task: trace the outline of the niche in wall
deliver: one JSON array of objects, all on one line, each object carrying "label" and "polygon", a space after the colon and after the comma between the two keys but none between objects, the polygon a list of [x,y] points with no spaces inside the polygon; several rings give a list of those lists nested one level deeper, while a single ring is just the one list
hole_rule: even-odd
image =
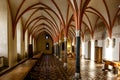
[{"label": "niche in wall", "polygon": [[114,37],[112,40],[112,47],[114,48],[116,43],[116,39]]},{"label": "niche in wall", "polygon": [[47,33],[45,36],[45,39],[49,39],[49,35]]},{"label": "niche in wall", "polygon": [[[116,40],[117,39],[113,38],[111,44],[111,45],[114,49],[115,46]],[[106,42],[106,47],[107,49],[110,45],[110,43],[109,39],[106,39],[105,44]]]},{"label": "niche in wall", "polygon": [[105,44],[107,49],[109,46],[109,39],[106,39]]},{"label": "niche in wall", "polygon": [[73,45],[72,48],[72,52],[75,52],[75,49]]}]

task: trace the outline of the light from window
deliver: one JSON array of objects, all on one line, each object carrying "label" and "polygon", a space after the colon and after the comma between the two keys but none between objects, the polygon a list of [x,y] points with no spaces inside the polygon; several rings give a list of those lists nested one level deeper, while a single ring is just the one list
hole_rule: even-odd
[{"label": "light from window", "polygon": [[46,50],[49,50],[49,43],[46,43]]},{"label": "light from window", "polygon": [[26,30],[25,35],[25,57],[27,57],[28,53],[28,30]]},{"label": "light from window", "polygon": [[20,21],[17,25],[17,53],[20,54],[21,52],[21,30]]},{"label": "light from window", "polygon": [[48,39],[50,37],[47,35],[46,34],[45,39]]}]

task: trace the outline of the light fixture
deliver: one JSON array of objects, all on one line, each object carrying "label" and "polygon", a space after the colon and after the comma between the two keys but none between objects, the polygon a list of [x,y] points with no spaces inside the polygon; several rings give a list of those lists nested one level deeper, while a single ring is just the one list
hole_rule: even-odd
[{"label": "light fixture", "polygon": [[120,5],[118,5],[118,8],[120,8]]}]

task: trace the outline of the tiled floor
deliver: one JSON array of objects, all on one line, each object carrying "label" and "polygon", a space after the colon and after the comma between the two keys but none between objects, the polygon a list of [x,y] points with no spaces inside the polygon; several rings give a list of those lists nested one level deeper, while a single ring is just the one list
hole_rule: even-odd
[{"label": "tiled floor", "polygon": [[[68,58],[68,67],[66,72],[63,67],[63,63],[56,58],[55,56],[51,55],[43,55],[38,61],[37,63],[32,69],[24,80],[74,80],[75,68],[75,58]],[[81,67],[80,65],[81,71],[80,70],[81,74],[81,79],[79,80],[120,80],[120,77],[119,77],[111,71],[102,71],[103,67],[103,64],[97,64],[92,61],[87,60],[83,59],[81,59]],[[30,63],[27,67],[25,65],[29,64],[27,63],[23,63],[25,64],[19,65],[19,66],[8,73],[0,77],[0,80],[23,80],[23,77],[20,76],[22,75],[26,76],[22,73],[26,73],[26,68],[33,64]],[[33,59],[32,61],[34,61]],[[14,75],[16,76],[13,76]]]},{"label": "tiled floor", "polygon": [[[80,65],[81,69],[81,80],[120,80],[120,77],[117,77],[117,74],[115,74],[111,71],[102,71],[103,67],[103,64],[96,64],[95,62],[83,59],[81,59],[81,67]],[[74,77],[75,69],[75,65],[74,67],[75,61],[75,59],[70,59],[69,57],[68,61],[68,65],[69,65],[68,69],[70,69],[70,66],[73,65],[71,69],[72,69],[72,72],[67,72],[70,73],[70,75]]]},{"label": "tiled floor", "polygon": [[43,55],[43,56],[38,62],[36,65],[27,76],[25,79],[26,80],[68,80],[66,74],[65,72],[64,74],[64,70],[62,65],[64,65],[56,59],[53,55]]},{"label": "tiled floor", "polygon": [[[68,58],[68,68],[66,73],[63,68],[63,64],[57,59],[54,56],[50,55],[44,55],[44,56],[37,64],[28,75],[29,75],[29,79],[31,78],[33,80],[74,80],[75,66],[75,58]],[[112,71],[102,71],[103,67],[103,64],[97,64],[91,61],[83,59],[81,59],[81,80],[119,80],[119,76],[118,78],[117,75],[112,73]]]}]

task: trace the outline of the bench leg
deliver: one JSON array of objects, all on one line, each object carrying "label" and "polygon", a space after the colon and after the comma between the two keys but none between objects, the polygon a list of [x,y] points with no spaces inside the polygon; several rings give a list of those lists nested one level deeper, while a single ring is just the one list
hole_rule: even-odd
[{"label": "bench leg", "polygon": [[102,68],[103,71],[107,70],[110,71],[110,69],[108,69],[108,64],[105,63],[104,66],[103,70]]},{"label": "bench leg", "polygon": [[120,68],[118,68],[118,72],[117,76],[120,76]]},{"label": "bench leg", "polygon": [[108,69],[108,66],[105,62],[104,66],[104,70]]},{"label": "bench leg", "polygon": [[117,68],[113,66],[113,72],[114,74],[118,74],[118,72]]}]

